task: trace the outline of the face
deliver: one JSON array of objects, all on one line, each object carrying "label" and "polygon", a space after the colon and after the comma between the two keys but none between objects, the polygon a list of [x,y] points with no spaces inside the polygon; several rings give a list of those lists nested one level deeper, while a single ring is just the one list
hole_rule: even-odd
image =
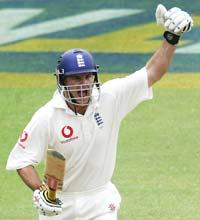
[{"label": "face", "polygon": [[65,91],[65,94],[64,94],[66,98],[72,98],[72,100],[74,100],[76,104],[86,106],[89,102],[92,91],[94,80],[95,76],[91,73],[87,73],[85,74],[75,75],[71,76],[67,76],[64,81],[65,85],[66,87],[67,85],[67,91]]}]

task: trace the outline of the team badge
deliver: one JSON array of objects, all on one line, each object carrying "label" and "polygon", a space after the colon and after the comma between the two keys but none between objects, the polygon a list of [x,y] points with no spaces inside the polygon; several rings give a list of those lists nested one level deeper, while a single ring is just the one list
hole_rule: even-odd
[{"label": "team badge", "polygon": [[115,211],[116,209],[116,208],[115,204],[111,203],[110,205],[109,203],[108,209],[109,207],[110,211]]},{"label": "team badge", "polygon": [[102,128],[104,124],[103,121],[103,120],[100,114],[99,113],[95,113],[94,116],[96,122],[99,128]]},{"label": "team badge", "polygon": [[79,54],[76,56],[78,67],[85,67],[85,62],[82,54]]}]

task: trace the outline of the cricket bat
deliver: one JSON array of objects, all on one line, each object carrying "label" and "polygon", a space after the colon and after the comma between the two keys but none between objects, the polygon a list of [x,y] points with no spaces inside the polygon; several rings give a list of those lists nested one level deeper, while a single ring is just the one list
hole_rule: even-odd
[{"label": "cricket bat", "polygon": [[56,192],[57,190],[61,190],[63,186],[63,182],[65,169],[65,157],[60,153],[55,150],[51,149],[47,149],[46,165],[44,177],[44,181],[48,186],[49,190],[48,192],[48,196],[50,200],[55,201],[56,199]]}]

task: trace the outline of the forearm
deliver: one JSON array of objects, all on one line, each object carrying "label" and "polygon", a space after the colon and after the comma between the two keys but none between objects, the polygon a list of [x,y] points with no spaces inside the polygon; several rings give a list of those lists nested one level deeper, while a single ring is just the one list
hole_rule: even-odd
[{"label": "forearm", "polygon": [[18,169],[17,171],[19,175],[24,182],[30,189],[34,190],[39,188],[42,184],[42,183],[39,177],[37,172],[34,167],[30,165],[30,166],[25,167],[21,169]]},{"label": "forearm", "polygon": [[176,48],[176,46],[170,44],[165,40],[164,40],[161,46],[154,54],[147,63],[146,66],[148,77],[148,83],[149,87],[151,86],[163,76],[167,71]]},{"label": "forearm", "polygon": [[44,187],[39,187],[43,184],[42,183],[36,171],[32,165],[17,170],[17,171],[19,175],[27,186],[33,190],[33,203],[34,205],[37,209],[39,214],[41,215],[52,216],[60,214],[62,211],[62,202],[57,198],[55,198],[57,199],[52,201],[48,196],[48,189]]}]

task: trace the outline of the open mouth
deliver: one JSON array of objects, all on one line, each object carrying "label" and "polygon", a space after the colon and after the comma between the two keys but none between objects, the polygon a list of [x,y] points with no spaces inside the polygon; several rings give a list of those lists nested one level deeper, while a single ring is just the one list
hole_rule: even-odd
[{"label": "open mouth", "polygon": [[[91,84],[78,85],[62,86],[62,94],[67,102],[77,105],[88,105],[89,102],[93,100],[94,96],[96,100],[100,95],[99,90],[95,91],[96,90],[93,90],[95,83],[93,83]],[[99,82],[98,85],[99,87]],[[94,91],[94,95],[93,93]]]}]

